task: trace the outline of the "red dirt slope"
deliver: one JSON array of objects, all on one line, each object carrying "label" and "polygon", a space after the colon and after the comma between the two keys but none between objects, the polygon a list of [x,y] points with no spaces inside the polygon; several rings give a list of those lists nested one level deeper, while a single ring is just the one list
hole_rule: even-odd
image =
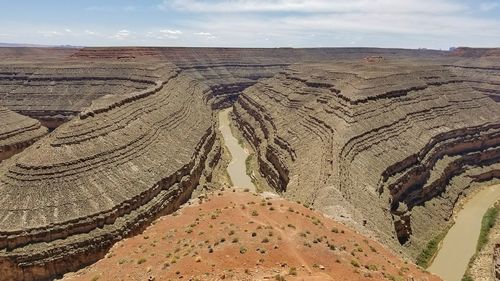
[{"label": "red dirt slope", "polygon": [[305,207],[279,198],[265,198],[261,196],[242,192],[223,192],[185,207],[174,214],[160,218],[140,235],[119,242],[110,251],[105,258],[95,264],[76,273],[67,274],[63,280],[114,280],[264,280],[440,280],[413,265],[402,261],[379,244]]}]

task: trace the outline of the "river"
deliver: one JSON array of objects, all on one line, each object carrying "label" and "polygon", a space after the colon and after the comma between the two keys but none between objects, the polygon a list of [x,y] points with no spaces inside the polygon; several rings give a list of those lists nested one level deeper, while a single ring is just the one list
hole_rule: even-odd
[{"label": "river", "polygon": [[500,185],[494,185],[480,191],[464,204],[463,208],[457,214],[454,225],[450,229],[443,240],[440,248],[436,256],[428,270],[433,273],[439,276],[446,281],[460,281],[467,268],[470,259],[475,252],[476,247],[480,231],[482,218],[488,208],[492,206],[500,197]]},{"label": "river", "polygon": [[219,129],[223,136],[224,142],[230,153],[232,158],[227,168],[228,173],[234,186],[238,188],[247,188],[254,193],[256,189],[251,179],[246,173],[246,160],[249,154],[239,143],[237,139],[233,135],[230,126],[230,122],[229,113],[231,112],[231,108],[223,110],[219,113]]}]

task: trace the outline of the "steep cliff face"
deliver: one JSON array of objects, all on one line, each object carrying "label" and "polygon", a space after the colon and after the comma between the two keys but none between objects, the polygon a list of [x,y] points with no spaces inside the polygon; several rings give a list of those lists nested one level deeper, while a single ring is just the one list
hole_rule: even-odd
[{"label": "steep cliff face", "polygon": [[41,126],[40,122],[36,120],[16,113],[0,106],[0,129],[0,162],[23,150],[23,149],[27,147],[47,133],[48,131],[45,127]]},{"label": "steep cliff face", "polygon": [[470,85],[467,78],[439,65],[410,66],[390,63],[378,65],[344,65],[340,64],[296,65],[270,79],[263,80],[245,91],[235,103],[235,118],[241,130],[254,146],[258,154],[261,172],[272,186],[286,196],[315,206],[332,215],[349,217],[371,229],[398,248],[398,244],[405,245],[408,253],[413,254],[431,237],[446,227],[456,201],[473,182],[488,180],[500,174],[500,106]]},{"label": "steep cliff face", "polygon": [[204,96],[211,90],[205,85],[200,83],[171,66],[164,66],[155,72],[155,80],[150,81],[151,86],[141,91],[106,97],[97,100],[77,117],[65,124],[0,168],[0,275],[3,280],[43,280],[64,272],[77,269],[100,258],[113,243],[139,230],[158,215],[171,212],[188,199],[203,173],[209,174],[211,166],[216,160],[220,147],[216,139],[210,104],[204,101]]}]

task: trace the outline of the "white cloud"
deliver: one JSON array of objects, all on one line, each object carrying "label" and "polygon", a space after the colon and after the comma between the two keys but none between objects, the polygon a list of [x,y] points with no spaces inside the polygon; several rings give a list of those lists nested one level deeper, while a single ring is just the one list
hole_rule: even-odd
[{"label": "white cloud", "polygon": [[209,39],[214,39],[217,37],[208,32],[196,32],[192,34],[196,35],[203,36]]},{"label": "white cloud", "polygon": [[[239,45],[248,46],[276,44],[299,46],[322,45],[329,46],[348,45],[354,41],[358,45],[388,46],[396,44],[407,47],[413,46],[418,47],[431,43],[434,48],[440,41],[452,45],[464,44],[472,45],[468,42],[482,42],[485,46],[498,45],[500,41],[500,19],[484,17],[476,13],[480,10],[490,10],[498,8],[499,2],[494,1],[473,6],[473,2],[448,0],[242,0],[163,0],[159,8],[168,12],[182,12],[191,15],[183,21],[183,26],[197,36],[203,38],[216,38],[212,33],[217,35],[217,40],[213,40],[219,45],[234,42]],[[309,34],[319,34],[313,40],[304,38],[311,38]],[[210,27],[210,32],[195,32]],[[336,39],[340,34],[342,41]],[[360,35],[364,40],[356,38]]]},{"label": "white cloud", "polygon": [[91,22],[83,28],[47,25],[29,25],[19,32],[4,28],[0,33],[13,33],[25,42],[60,43],[83,45],[157,45],[180,46],[261,47],[291,46],[296,47],[339,46],[417,47],[442,48],[461,45],[492,47],[500,45],[500,18],[495,18],[493,14],[500,9],[500,0],[483,0],[475,2],[470,0],[262,0],[160,0],[164,14],[149,10],[156,7],[115,5],[88,7],[88,11],[97,11],[129,15],[123,10],[152,11],[151,17],[171,15],[168,25],[148,26],[142,24],[132,25],[141,21],[126,16],[122,26],[132,28],[119,30]]},{"label": "white cloud", "polygon": [[[300,46],[314,46],[321,45],[339,46],[352,44],[362,46],[393,46],[416,47],[427,46],[431,47],[457,45],[473,45],[469,42],[482,42],[475,44],[496,45],[500,44],[500,19],[478,15],[479,5],[472,7],[472,2],[444,0],[275,0],[164,0],[160,8],[170,12],[180,11],[196,15],[182,22],[187,29],[196,31],[210,27],[210,32],[217,34],[217,43],[236,42],[244,46],[253,46],[274,44]],[[483,5],[482,9],[494,9],[497,5]],[[194,32],[199,36],[212,36],[207,32]],[[310,34],[318,34],[312,40]]]},{"label": "white cloud", "polygon": [[39,31],[36,33],[40,34],[45,37],[50,37],[59,36],[63,35],[63,33],[59,31],[56,31],[52,30],[50,31]]},{"label": "white cloud", "polygon": [[325,32],[343,31],[366,32],[377,32],[408,35],[415,34],[440,35],[464,34],[476,32],[481,30],[485,31],[493,31],[494,34],[500,34],[498,27],[498,23],[490,20],[473,19],[455,16],[441,16],[437,17],[428,15],[411,15],[405,14],[388,17],[383,15],[348,13],[349,14],[329,15],[330,14],[301,17],[288,17],[280,19],[278,25],[285,26],[290,29],[301,30],[319,30]]},{"label": "white cloud", "polygon": [[84,34],[89,35],[97,35],[97,32],[96,32],[89,30],[84,30]]},{"label": "white cloud", "polygon": [[183,32],[179,30],[169,29],[161,29],[153,31],[149,31],[145,33],[145,37],[149,38],[153,38],[158,40],[173,39],[178,39],[181,34],[183,34]]},{"label": "white cloud", "polygon": [[118,31],[117,33],[111,36],[111,38],[115,39],[119,39],[120,40],[129,38],[131,36],[131,32],[129,30],[125,29]]},{"label": "white cloud", "polygon": [[263,12],[287,12],[310,13],[347,13],[351,12],[374,13],[426,13],[430,14],[441,13],[450,13],[462,11],[468,9],[465,5],[448,0],[341,0],[216,0],[212,1],[196,0],[165,0],[158,7],[164,10],[175,9],[195,12],[208,13]]},{"label": "white cloud", "polygon": [[178,30],[164,29],[158,31],[161,33],[168,34],[182,34],[182,31]]}]

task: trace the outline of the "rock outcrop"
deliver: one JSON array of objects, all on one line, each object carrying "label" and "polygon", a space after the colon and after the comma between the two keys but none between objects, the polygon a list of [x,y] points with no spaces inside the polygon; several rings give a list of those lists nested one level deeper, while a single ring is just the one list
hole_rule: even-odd
[{"label": "rock outcrop", "polygon": [[150,76],[155,70],[158,64],[149,65],[136,63],[130,64],[121,64],[105,62],[89,64],[85,63],[51,62],[35,63],[30,64],[6,63],[0,66],[0,104],[18,113],[40,120],[44,126],[53,129],[77,115],[84,108],[90,105],[93,100],[106,95],[112,95],[144,90],[153,85],[151,81],[155,78]]},{"label": "rock outcrop", "polygon": [[40,122],[34,119],[18,114],[3,107],[0,107],[0,120],[2,120],[0,124],[0,162],[23,150],[48,132],[48,130],[40,124]]},{"label": "rock outcrop", "polygon": [[95,101],[77,117],[61,126],[55,131],[18,155],[15,160],[0,167],[0,273],[2,280],[44,280],[93,262],[102,257],[108,248],[115,242],[142,229],[146,224],[159,215],[173,211],[188,198],[202,176],[209,176],[211,167],[216,162],[220,149],[216,136],[211,106],[204,97],[210,92],[210,88],[182,73],[174,66],[162,65],[151,74],[150,86],[144,90],[103,97]]},{"label": "rock outcrop", "polygon": [[500,176],[500,106],[487,96],[472,87],[468,76],[462,76],[444,66],[433,64],[387,62],[383,64],[344,64],[294,65],[270,79],[266,79],[247,89],[238,99],[235,106],[235,120],[243,133],[257,151],[261,172],[271,186],[288,197],[314,206],[333,216],[351,217],[354,221],[364,225],[397,248],[402,248],[414,256],[428,240],[445,228],[452,214],[455,202],[476,182],[488,180]]}]

